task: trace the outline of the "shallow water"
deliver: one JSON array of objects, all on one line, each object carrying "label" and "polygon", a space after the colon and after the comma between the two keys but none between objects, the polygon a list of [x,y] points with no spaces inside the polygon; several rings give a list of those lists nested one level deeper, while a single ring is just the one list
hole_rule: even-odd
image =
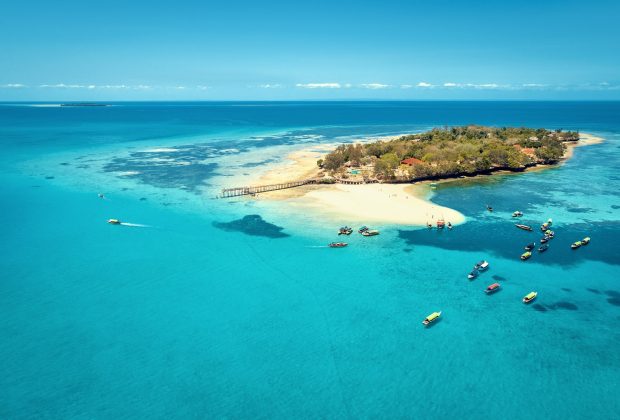
[{"label": "shallow water", "polygon": [[[4,418],[279,418],[310,417],[351,418],[610,418],[619,410],[620,338],[619,230],[620,104],[615,102],[433,102],[331,103],[254,103],[122,104],[107,108],[56,108],[0,106],[0,141],[3,149],[0,200],[6,221],[0,243],[0,331],[0,416]],[[328,225],[309,214],[288,214],[278,205],[242,200],[211,200],[220,187],[278,161],[286,149],[463,123],[540,126],[581,130],[605,137],[605,143],[577,149],[572,160],[555,169],[532,173],[461,180],[439,185],[432,200],[465,213],[469,221],[448,232],[384,225],[380,236],[365,238],[353,233],[346,249],[327,249],[342,221]],[[527,243],[540,240],[539,224],[551,216],[556,234],[548,251],[523,262],[518,258]],[[485,257],[491,268],[472,282],[465,278],[474,263]],[[511,213],[518,209],[526,214],[518,221],[534,226],[532,234],[515,228]],[[440,322],[422,329],[421,320],[436,309],[443,312]],[[536,301],[526,307],[520,299],[532,289],[540,292]],[[568,245],[588,235],[592,243],[573,252]],[[488,297],[482,290],[498,280],[503,289]],[[108,218],[118,218],[128,225],[107,225]]]}]

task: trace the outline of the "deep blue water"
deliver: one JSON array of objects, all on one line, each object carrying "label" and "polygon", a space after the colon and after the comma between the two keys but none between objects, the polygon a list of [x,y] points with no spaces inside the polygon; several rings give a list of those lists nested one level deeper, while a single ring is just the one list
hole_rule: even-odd
[{"label": "deep blue water", "polygon": [[[28,104],[0,105],[1,182],[0,202],[5,222],[0,243],[0,417],[9,419],[52,418],[489,418],[614,418],[620,409],[620,188],[620,102],[225,102],[221,103],[120,103],[104,108],[33,107]],[[579,148],[568,163],[546,171],[456,181],[439,185],[432,200],[465,213],[469,221],[445,232],[386,225],[372,242],[352,234],[349,248],[334,250],[319,247],[334,239],[334,227],[348,222],[324,220],[242,200],[211,200],[223,184],[278,160],[283,151],[320,143],[467,123],[577,129],[604,137],[605,143]],[[522,263],[518,258],[527,243],[541,239],[537,226],[551,216],[556,234],[547,252]],[[491,269],[470,283],[465,276],[473,263],[483,258],[490,260]],[[531,233],[515,229],[510,213],[518,209],[526,213],[522,221],[537,228]],[[425,330],[419,322],[434,310],[443,310],[442,321]],[[533,289],[540,293],[534,305],[522,305],[520,298]],[[592,244],[573,252],[568,245],[588,235]],[[104,222],[112,216],[141,226],[111,226]],[[499,280],[502,291],[488,297],[481,290]]]}]

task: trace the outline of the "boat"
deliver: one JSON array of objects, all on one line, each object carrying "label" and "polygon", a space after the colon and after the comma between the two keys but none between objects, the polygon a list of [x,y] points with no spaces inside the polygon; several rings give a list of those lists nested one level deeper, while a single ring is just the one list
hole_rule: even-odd
[{"label": "boat", "polygon": [[483,260],[475,264],[474,269],[481,271],[485,271],[489,266],[489,263],[485,260]]},{"label": "boat", "polygon": [[432,224],[427,222],[427,228],[432,229],[433,225]]},{"label": "boat", "polygon": [[577,241],[572,244],[571,245],[571,249],[576,249],[582,246],[583,245],[582,241]]},{"label": "boat", "polygon": [[331,248],[342,248],[347,246],[349,244],[345,242],[333,242],[328,245]]},{"label": "boat", "polygon": [[540,252],[544,252],[549,248],[548,244],[544,244],[542,245],[538,248],[539,253]]},{"label": "boat", "polygon": [[450,229],[451,230],[453,226],[452,225],[449,221],[447,224],[448,229]]},{"label": "boat", "polygon": [[522,212],[517,210],[518,211],[513,212],[512,217],[519,217],[523,216],[523,213]]},{"label": "boat", "polygon": [[366,236],[374,236],[379,235],[380,232],[377,230],[372,230],[368,229],[361,233],[361,235]]},{"label": "boat", "polygon": [[516,227],[520,229],[522,229],[528,231],[532,231],[532,228],[529,226],[521,224],[515,224]]},{"label": "boat", "polygon": [[524,302],[522,303],[529,303],[534,300],[537,296],[537,292],[534,291],[527,294],[527,295],[523,297],[522,301]]},{"label": "boat", "polygon": [[468,274],[468,279],[472,280],[479,276],[479,272],[475,269]]},{"label": "boat", "polygon": [[582,245],[586,245],[590,243],[590,237],[587,237],[585,238],[581,241]]},{"label": "boat", "polygon": [[535,248],[535,242],[531,242],[533,243],[530,243],[523,248],[527,251],[530,251]]},{"label": "boat", "polygon": [[347,226],[339,228],[339,232],[338,235],[349,235],[352,233],[353,229]]},{"label": "boat", "polygon": [[439,229],[443,229],[445,225],[445,221],[442,219],[438,219],[436,223],[437,223],[437,228]]},{"label": "boat", "polygon": [[520,259],[522,260],[526,260],[530,258],[532,254],[530,251],[527,251],[521,255]]},{"label": "boat", "polygon": [[489,205],[487,205],[487,209],[490,213],[491,212],[493,211],[493,207],[492,207]]},{"label": "boat", "polygon": [[365,226],[363,226],[357,231],[360,233],[364,232],[365,231],[369,230],[369,228]]},{"label": "boat", "polygon": [[485,291],[486,294],[490,294],[495,292],[499,290],[501,286],[500,285],[499,283],[493,283],[486,288]]},{"label": "boat", "polygon": [[546,223],[548,226],[551,226],[553,222],[551,218],[549,218]]},{"label": "boat", "polygon": [[546,230],[545,232],[545,236],[548,236],[549,238],[550,239],[554,237],[554,231],[550,230]]},{"label": "boat", "polygon": [[441,315],[441,311],[437,312],[434,312],[428,316],[422,321],[423,325],[427,326],[432,323],[439,319],[439,318]]},{"label": "boat", "polygon": [[541,238],[540,242],[543,244],[544,244],[550,240],[551,239],[547,236],[543,236],[545,237]]},{"label": "boat", "polygon": [[120,225],[121,223],[121,221],[117,219],[110,219],[106,222],[110,224]]},{"label": "boat", "polygon": [[542,232],[543,230],[543,232],[547,230],[548,230],[549,226],[545,223],[546,224],[542,224],[540,228]]}]

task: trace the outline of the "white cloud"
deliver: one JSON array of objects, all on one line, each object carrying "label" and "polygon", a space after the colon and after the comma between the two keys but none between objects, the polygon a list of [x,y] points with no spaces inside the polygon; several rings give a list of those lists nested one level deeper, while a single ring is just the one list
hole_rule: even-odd
[{"label": "white cloud", "polygon": [[28,86],[23,84],[17,83],[10,83],[8,84],[0,85],[0,88],[15,88],[13,89],[25,88]]},{"label": "white cloud", "polygon": [[275,83],[266,83],[268,84],[263,84],[259,85],[260,88],[267,89],[273,89],[282,88],[283,86],[283,85]]},{"label": "white cloud", "polygon": [[184,90],[187,88],[184,86],[176,86],[175,89],[180,90]]},{"label": "white cloud", "polygon": [[333,89],[337,89],[341,88],[341,84],[339,83],[308,83],[304,84],[298,83],[295,87],[310,89],[319,89],[324,88]]},{"label": "white cloud", "polygon": [[376,83],[367,83],[365,84],[364,84],[359,85],[363,88],[376,90],[377,89],[384,89],[389,87],[390,86],[386,84]]},{"label": "white cloud", "polygon": [[428,87],[432,87],[433,85],[429,83],[425,82],[420,82],[415,86],[419,87],[423,87],[424,88]]},{"label": "white cloud", "polygon": [[447,82],[442,85],[445,87],[459,87],[460,85],[461,84],[451,82]]},{"label": "white cloud", "polygon": [[407,84],[404,84],[400,85],[400,88],[403,89],[409,89],[413,88],[413,85]]},{"label": "white cloud", "polygon": [[523,86],[521,87],[532,88],[537,88],[544,87],[548,86],[546,84],[532,83],[526,83],[521,85]]}]

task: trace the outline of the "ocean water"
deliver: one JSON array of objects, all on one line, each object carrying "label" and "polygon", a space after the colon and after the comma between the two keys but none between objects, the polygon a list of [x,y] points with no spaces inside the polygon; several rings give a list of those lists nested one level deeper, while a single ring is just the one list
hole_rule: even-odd
[{"label": "ocean water", "polygon": [[[620,102],[226,102],[222,103],[120,103],[105,108],[71,108],[25,104],[0,104],[0,204],[4,220],[0,244],[0,419],[233,418],[313,418],[516,419],[617,418],[620,405]],[[325,248],[344,221],[325,220],[248,199],[214,200],[220,188],[254,180],[261,169],[279,163],[287,152],[303,147],[467,123],[576,129],[603,137],[605,143],[578,148],[573,158],[557,168],[531,173],[460,180],[438,185],[432,201],[462,211],[468,221],[449,232],[385,225],[380,236],[369,238],[351,235],[348,249]],[[541,240],[537,226],[551,216],[556,234],[548,251],[523,262],[518,259],[527,243]],[[492,267],[473,282],[465,278],[473,264],[484,257]],[[537,228],[530,233],[516,229],[509,214],[518,209],[526,213],[521,221]],[[425,330],[420,321],[436,309],[444,312],[440,321]],[[568,245],[588,235],[592,244],[573,252]],[[521,304],[521,297],[535,289],[539,298],[531,305]],[[503,289],[488,297],[482,290],[497,280]],[[107,225],[107,218],[120,218],[126,225]]]}]

